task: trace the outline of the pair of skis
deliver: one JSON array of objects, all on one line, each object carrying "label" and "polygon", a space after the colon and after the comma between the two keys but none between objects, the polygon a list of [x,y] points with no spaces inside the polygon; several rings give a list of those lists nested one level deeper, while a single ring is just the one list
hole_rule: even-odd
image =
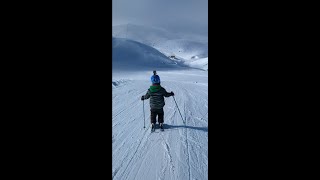
[{"label": "pair of skis", "polygon": [[151,133],[156,131],[154,130],[160,128],[160,131],[164,131],[163,124],[162,125],[162,129],[159,124],[155,124],[152,128],[151,126]]}]

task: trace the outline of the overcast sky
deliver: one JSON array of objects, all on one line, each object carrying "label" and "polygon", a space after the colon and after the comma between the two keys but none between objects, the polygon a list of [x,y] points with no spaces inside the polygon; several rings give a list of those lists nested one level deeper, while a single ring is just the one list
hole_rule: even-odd
[{"label": "overcast sky", "polygon": [[156,26],[164,28],[170,31],[177,32],[195,32],[207,35],[208,29],[208,0],[112,0],[112,25],[124,24],[128,23],[139,24],[149,26]]}]

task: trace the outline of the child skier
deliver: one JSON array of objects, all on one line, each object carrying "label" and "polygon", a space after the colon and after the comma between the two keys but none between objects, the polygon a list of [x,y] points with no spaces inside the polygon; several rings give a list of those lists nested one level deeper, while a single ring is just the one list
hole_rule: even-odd
[{"label": "child skier", "polygon": [[164,97],[167,97],[174,96],[174,94],[171,90],[171,93],[168,93],[160,84],[160,78],[156,73],[156,71],[153,71],[154,75],[151,78],[152,86],[150,86],[150,87],[145,95],[141,97],[141,100],[149,99],[150,97],[150,108],[151,114],[150,118],[151,120],[151,127],[152,125],[151,131],[155,131],[156,116],[158,116],[158,123],[160,124],[160,128],[162,132],[163,131],[164,113],[163,108],[165,104],[164,99]]}]

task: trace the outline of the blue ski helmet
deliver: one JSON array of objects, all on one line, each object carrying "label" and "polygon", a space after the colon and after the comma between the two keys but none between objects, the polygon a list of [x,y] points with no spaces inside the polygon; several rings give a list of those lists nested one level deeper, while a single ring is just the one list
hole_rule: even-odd
[{"label": "blue ski helmet", "polygon": [[152,76],[151,77],[151,81],[153,84],[160,83],[160,77],[158,75],[154,75]]}]

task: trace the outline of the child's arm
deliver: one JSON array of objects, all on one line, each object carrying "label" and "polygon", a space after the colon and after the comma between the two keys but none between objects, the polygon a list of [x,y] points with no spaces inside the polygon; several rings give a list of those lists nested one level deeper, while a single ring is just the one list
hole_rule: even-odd
[{"label": "child's arm", "polygon": [[164,96],[167,97],[173,96],[175,94],[171,91],[170,93],[168,92],[163,88],[164,90]]},{"label": "child's arm", "polygon": [[141,100],[149,99],[150,98],[149,89],[145,95],[141,97]]}]

